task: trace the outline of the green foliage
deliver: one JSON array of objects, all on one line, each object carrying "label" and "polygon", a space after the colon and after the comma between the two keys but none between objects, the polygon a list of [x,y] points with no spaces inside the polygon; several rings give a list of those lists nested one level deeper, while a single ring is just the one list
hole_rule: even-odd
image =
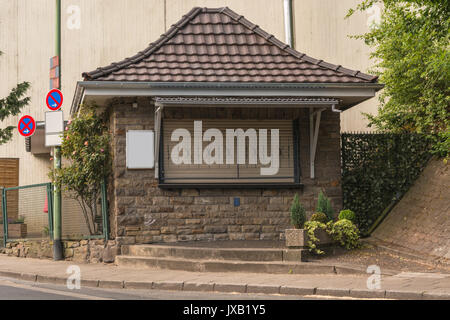
[{"label": "green foliage", "polygon": [[321,190],[318,197],[318,201],[316,211],[324,213],[328,218],[328,220],[333,220],[334,218],[334,211],[332,207],[330,199],[327,198]]},{"label": "green foliage", "polygon": [[294,227],[298,229],[302,228],[306,220],[306,211],[302,204],[300,203],[299,199],[298,194],[295,194],[290,210],[291,216],[291,223]]},{"label": "green foliage", "polygon": [[97,230],[97,225],[94,220],[98,216],[97,207],[97,201],[101,191],[101,184],[104,180],[111,172],[110,139],[105,114],[97,115],[94,107],[84,107],[75,119],[73,119],[65,129],[63,136],[63,141],[61,147],[61,156],[69,161],[69,165],[49,174],[55,184],[73,193],[75,198],[79,202],[91,234],[96,234]]},{"label": "green foliage", "polygon": [[42,232],[44,236],[48,236],[50,232],[49,228],[48,226],[44,226],[42,230]]},{"label": "green foliage", "polygon": [[[431,144],[433,153],[439,156],[448,157],[450,150],[450,117],[449,113],[450,97],[450,1],[416,0],[401,1],[393,0],[366,0],[357,6],[356,10],[363,11],[377,3],[383,7],[380,24],[373,28],[368,33],[355,37],[362,39],[374,49],[371,56],[377,63],[372,71],[380,76],[380,82],[386,85],[380,96],[381,104],[377,115],[367,115],[370,125],[382,130],[387,130],[394,133],[411,132],[424,134]],[[352,15],[355,10],[350,9],[348,16]]]},{"label": "green foliage", "polygon": [[358,239],[360,238],[358,229],[351,221],[346,219],[336,221],[328,231],[332,238],[340,243],[340,245],[348,249],[358,248],[360,244]]},{"label": "green foliage", "polygon": [[311,216],[310,221],[315,221],[323,223],[327,223],[329,220],[325,213],[321,212],[316,212]]},{"label": "green foliage", "polygon": [[[27,82],[22,82],[12,89],[8,96],[4,98],[0,99],[0,122],[5,120],[8,116],[14,116],[18,115],[23,107],[29,103],[30,99],[29,97],[24,97],[24,96],[31,85]],[[7,142],[11,139],[13,130],[16,126],[9,126],[5,128],[0,128],[0,145],[1,145]],[[0,56],[2,53],[0,51]]]},{"label": "green foliage", "polygon": [[346,219],[352,221],[354,224],[356,220],[356,216],[355,213],[351,210],[347,209],[345,210],[340,211],[338,218],[340,220]]},{"label": "green foliage", "polygon": [[364,235],[387,206],[396,198],[406,192],[419,175],[430,158],[429,143],[425,135],[413,134],[374,133],[360,134],[351,134],[346,133],[341,134],[343,207],[358,213],[355,222]]},{"label": "green foliage", "polygon": [[308,244],[309,250],[309,251],[313,252],[317,254],[323,254],[324,252],[317,247],[319,240],[316,236],[316,231],[320,229],[327,231],[327,229],[328,229],[326,224],[318,221],[307,221],[304,225],[304,230],[306,230],[308,237],[307,246]]},{"label": "green foliage", "polygon": [[358,248],[360,245],[359,241],[360,237],[358,228],[351,221],[346,219],[343,219],[336,222],[330,221],[326,223],[327,224],[317,221],[309,221],[305,223],[304,228],[306,231],[308,236],[308,240],[307,244],[309,248],[309,251],[313,252],[317,254],[324,254],[323,250],[319,249],[318,245],[320,241],[316,236],[317,230],[322,230],[326,232],[334,240],[347,249],[351,249]]}]

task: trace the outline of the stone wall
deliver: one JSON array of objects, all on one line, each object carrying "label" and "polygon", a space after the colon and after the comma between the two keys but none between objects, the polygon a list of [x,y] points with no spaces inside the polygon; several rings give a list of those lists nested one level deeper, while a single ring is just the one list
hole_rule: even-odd
[{"label": "stone wall", "polygon": [[[97,263],[99,262],[110,263],[114,262],[116,255],[120,254],[120,248],[114,240],[107,241],[103,240],[80,240],[78,241],[63,241],[64,249],[64,254],[65,260],[78,262],[91,263]],[[24,240],[20,241],[8,242],[5,248],[0,248],[0,253],[18,257],[24,257],[46,259],[44,258],[53,259],[53,242],[48,240],[34,241],[28,241]]]},{"label": "stone wall", "polygon": [[[339,114],[326,110],[322,114],[316,157],[316,179],[310,179],[309,156],[309,115],[307,109],[289,108],[207,108],[203,107],[183,108],[165,108],[164,119],[286,119],[293,120],[299,118],[300,134],[300,168],[302,188],[294,189],[263,188],[253,189],[234,188],[198,189],[162,189],[157,186],[158,182],[154,177],[154,170],[126,170],[126,130],[137,129],[154,129],[154,106],[150,100],[142,98],[138,100],[138,108],[132,108],[133,99],[120,98],[113,101],[110,106],[110,126],[113,139],[113,175],[109,190],[111,225],[112,232],[119,244],[205,240],[281,239],[285,228],[289,227],[289,210],[294,194],[298,193],[302,202],[309,214],[313,212],[320,189],[324,189],[326,194],[332,199],[335,210],[341,209],[342,200],[340,182],[340,125]],[[234,197],[240,197],[240,206],[234,207],[233,202]]]},{"label": "stone wall", "polygon": [[450,199],[449,195],[450,185],[450,174],[449,165],[439,159],[431,161],[424,170],[419,178],[400,201],[387,216],[379,227],[373,232],[372,237],[388,245],[402,247],[416,252],[423,256],[433,256],[450,260]]}]

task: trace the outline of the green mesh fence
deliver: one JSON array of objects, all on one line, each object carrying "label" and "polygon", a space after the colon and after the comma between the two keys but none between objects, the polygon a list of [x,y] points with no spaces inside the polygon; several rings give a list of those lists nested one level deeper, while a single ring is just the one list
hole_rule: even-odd
[{"label": "green mesh fence", "polygon": [[101,195],[100,193],[94,209],[93,211],[86,204],[83,211],[83,205],[73,192],[62,190],[62,238],[67,240],[94,237],[100,237],[104,234],[103,227],[103,222],[101,202]]},{"label": "green mesh fence", "polygon": [[[0,231],[0,245],[3,246],[7,241],[24,240],[32,240],[51,239],[53,235],[53,212],[52,208],[53,200],[53,186],[49,183],[0,189],[1,200]],[[103,184],[101,190],[94,205],[88,206],[84,205],[84,210],[82,204],[76,197],[74,193],[64,190],[61,192],[62,200],[61,212],[62,218],[62,239],[67,240],[71,240],[95,238],[104,238],[108,239],[108,225],[106,191],[106,186]]]},{"label": "green mesh fence", "polygon": [[[48,239],[51,234],[52,213],[48,203],[51,187],[49,183],[41,184],[21,187],[5,188],[2,193],[2,203],[1,232],[2,238],[5,238],[4,234],[7,233],[7,240],[32,239]],[[4,222],[7,221],[6,227]]]}]

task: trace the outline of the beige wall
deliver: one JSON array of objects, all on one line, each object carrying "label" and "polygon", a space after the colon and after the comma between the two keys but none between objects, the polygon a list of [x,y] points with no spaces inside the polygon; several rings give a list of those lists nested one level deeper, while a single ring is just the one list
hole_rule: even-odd
[{"label": "beige wall", "polygon": [[[284,31],[283,0],[97,0],[62,0],[61,14],[62,86],[64,97],[63,110],[67,119],[77,80],[81,80],[81,73],[128,57],[145,48],[194,6],[220,7],[227,6],[261,27],[281,40],[285,40]],[[16,83],[27,80],[31,82],[31,103],[23,109],[22,114],[29,114],[42,121],[46,110],[44,98],[49,88],[49,58],[55,54],[55,0],[0,0],[0,50],[5,53],[0,58],[0,97],[6,96]],[[366,72],[370,64],[368,58],[369,51],[362,41],[347,38],[348,34],[356,34],[367,30],[367,14],[359,14],[347,20],[343,19],[349,7],[354,7],[358,0],[294,0],[295,41],[296,49],[314,57]],[[37,157],[25,152],[24,138],[15,133],[13,139],[8,144],[0,146],[0,157],[20,158],[20,185],[48,181],[47,172],[50,165],[48,157]],[[376,100],[374,99],[341,114],[341,130],[365,130],[365,121],[359,113],[362,111],[376,112]],[[71,4],[80,7],[81,24],[79,29],[69,29],[66,24],[71,15],[66,11]],[[10,118],[0,126],[16,125],[20,116]]]},{"label": "beige wall", "polygon": [[[348,19],[344,19],[349,8],[354,8],[361,0],[294,0],[294,7],[295,47],[298,51],[306,53],[313,57],[356,70],[367,72],[372,63],[369,58],[370,51],[368,46],[361,40],[349,38],[349,35],[358,35],[368,31],[367,22],[371,14],[357,13]],[[341,115],[341,131],[355,131],[368,130],[367,121],[361,112],[375,113],[377,109],[377,98],[373,98],[346,111]]]},{"label": "beige wall", "polygon": [[[28,93],[31,98],[30,104],[22,109],[22,113],[15,117],[11,117],[0,124],[2,128],[9,125],[16,126],[19,119],[23,114],[29,114],[37,120],[43,120],[45,109],[45,95],[49,87],[49,58],[54,54],[54,39],[55,29],[53,21],[55,16],[54,1],[42,0],[0,0],[0,50],[3,54],[0,58],[0,97],[5,97],[18,82],[28,81],[32,84]],[[50,163],[48,157],[35,157],[25,151],[25,139],[15,131],[12,141],[0,147],[0,158],[19,158],[19,184],[27,184],[45,182],[49,180],[47,174]]]}]

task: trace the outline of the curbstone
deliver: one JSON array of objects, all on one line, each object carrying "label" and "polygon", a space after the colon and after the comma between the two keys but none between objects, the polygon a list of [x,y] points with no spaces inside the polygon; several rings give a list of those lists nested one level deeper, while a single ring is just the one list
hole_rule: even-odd
[{"label": "curbstone", "polygon": [[307,288],[293,287],[281,286],[280,289],[280,294],[293,295],[314,295],[316,290],[316,288]]},{"label": "curbstone", "polygon": [[124,288],[127,289],[140,289],[151,290],[153,285],[153,283],[152,281],[148,282],[142,282],[136,281],[138,282],[132,281],[128,281],[124,282]]},{"label": "curbstone", "polygon": [[183,286],[184,282],[174,281],[165,281],[161,282],[153,282],[152,289],[169,290],[179,290],[179,291],[183,290]]},{"label": "curbstone", "polygon": [[36,280],[36,282],[45,283],[57,284],[61,284],[65,285],[67,280],[68,279],[54,276],[49,276],[37,275]]},{"label": "curbstone", "polygon": [[350,296],[356,298],[385,298],[386,292],[385,290],[377,290],[357,289],[350,289]]},{"label": "curbstone", "polygon": [[81,279],[80,285],[83,287],[98,287],[99,285],[99,280],[95,280]]},{"label": "curbstone", "polygon": [[218,284],[216,283],[214,287],[214,291],[219,292],[231,292],[246,293],[247,287],[247,285],[245,284]]},{"label": "curbstone", "polygon": [[424,292],[423,295],[423,299],[426,300],[450,300],[450,294],[446,293],[436,292]]},{"label": "curbstone", "polygon": [[214,283],[184,283],[183,290],[184,291],[200,291],[207,292],[214,291]]},{"label": "curbstone", "polygon": [[409,300],[422,300],[423,298],[423,292],[413,292],[409,291],[393,290],[387,290],[386,293],[386,298],[392,299]]},{"label": "curbstone", "polygon": [[274,294],[280,294],[280,286],[262,285],[247,285],[247,293],[255,293]]},{"label": "curbstone", "polygon": [[21,277],[21,273],[9,271],[0,271],[0,276],[4,277],[15,278],[20,279]]},{"label": "curbstone", "polygon": [[345,297],[350,297],[350,289],[332,288],[316,288],[315,294],[318,295],[328,296]]},{"label": "curbstone", "polygon": [[366,270],[355,268],[343,266],[334,266],[335,273],[339,275],[359,274],[368,274],[364,271]]},{"label": "curbstone", "polygon": [[25,281],[36,282],[37,280],[37,275],[35,274],[25,273],[21,273],[20,275],[20,279],[24,280]]},{"label": "curbstone", "polygon": [[124,288],[124,281],[116,280],[100,280],[98,286],[98,287],[103,288],[114,288],[112,289],[119,288]]}]

